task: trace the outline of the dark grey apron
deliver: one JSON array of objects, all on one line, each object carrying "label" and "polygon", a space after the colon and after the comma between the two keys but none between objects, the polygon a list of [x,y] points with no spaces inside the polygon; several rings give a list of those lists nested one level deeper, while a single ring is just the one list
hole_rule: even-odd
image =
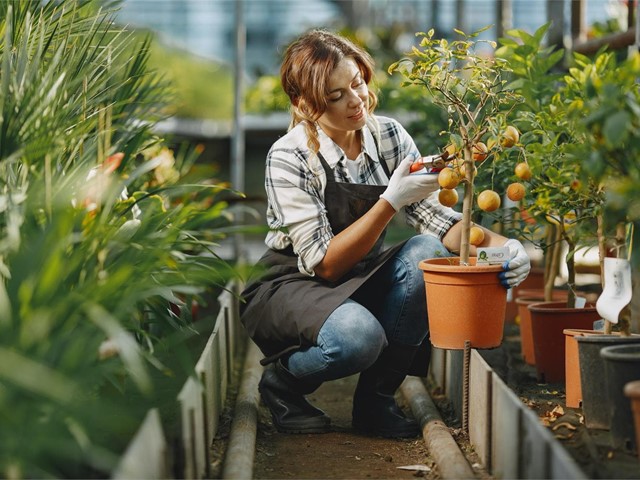
[{"label": "dark grey apron", "polygon": [[[265,356],[261,363],[265,365],[290,352],[315,345],[318,333],[328,316],[340,305],[351,296],[403,246],[403,242],[384,251],[385,230],[368,254],[354,268],[338,281],[330,282],[316,276],[310,277],[299,272],[297,262],[298,258],[291,247],[281,250],[269,249],[257,263],[260,277],[249,281],[242,295],[244,301],[240,307],[241,321],[256,344]],[[336,182],[334,173],[323,157],[318,153],[328,181],[325,188],[325,204],[328,220],[334,234],[338,234],[366,213],[377,201],[387,187],[383,186]],[[386,161],[379,159],[386,174],[390,177]]]}]

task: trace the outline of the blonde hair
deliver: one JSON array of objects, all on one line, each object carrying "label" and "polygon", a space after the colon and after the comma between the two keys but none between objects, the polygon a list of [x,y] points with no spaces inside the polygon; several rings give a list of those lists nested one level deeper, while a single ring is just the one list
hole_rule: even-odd
[{"label": "blonde hair", "polygon": [[[291,120],[290,129],[305,121],[305,128],[308,138],[308,146],[313,153],[319,152],[319,142],[316,121],[327,110],[327,97],[329,77],[342,59],[348,56],[355,61],[366,84],[369,85],[374,75],[374,61],[366,51],[349,40],[336,34],[324,30],[314,29],[304,34],[287,47],[280,70],[281,84],[291,103]],[[377,104],[377,95],[369,88],[368,112],[372,114]]]}]

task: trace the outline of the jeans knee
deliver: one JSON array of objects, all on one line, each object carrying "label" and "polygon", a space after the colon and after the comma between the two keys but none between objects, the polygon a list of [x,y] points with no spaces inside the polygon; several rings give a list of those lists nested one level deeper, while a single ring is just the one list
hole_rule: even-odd
[{"label": "jeans knee", "polygon": [[374,363],[388,343],[384,329],[377,318],[364,307],[354,302],[343,304],[342,312],[345,319],[332,327],[334,338],[340,339],[342,346],[339,350],[343,362],[350,363],[356,372],[362,370]]},{"label": "jeans knee", "polygon": [[356,370],[362,370],[374,363],[388,343],[385,332],[378,320],[372,315],[372,319],[365,324],[355,325],[351,331],[349,336],[345,337],[349,345],[345,350],[346,356],[349,362],[356,366]]},{"label": "jeans knee", "polygon": [[416,288],[421,287],[423,282],[423,275],[419,267],[419,263],[423,260],[430,258],[441,256],[447,256],[449,253],[441,242],[435,237],[428,235],[416,235],[408,240],[396,256],[396,260],[394,268],[394,275],[397,280],[411,283]]},{"label": "jeans knee", "polygon": [[402,248],[400,252],[401,256],[405,258],[407,262],[417,266],[419,262],[427,258],[450,256],[450,254],[440,240],[430,235],[424,234],[411,237]]}]

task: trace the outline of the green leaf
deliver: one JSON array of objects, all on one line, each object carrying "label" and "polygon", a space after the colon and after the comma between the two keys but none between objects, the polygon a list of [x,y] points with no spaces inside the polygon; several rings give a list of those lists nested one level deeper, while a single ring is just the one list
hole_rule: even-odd
[{"label": "green leaf", "polygon": [[605,120],[602,133],[608,143],[614,146],[621,146],[622,143],[628,135],[628,127],[631,121],[631,117],[628,111],[622,110],[614,113]]},{"label": "green leaf", "polygon": [[549,21],[548,23],[544,24],[537,29],[534,34],[534,38],[536,39],[538,44],[541,44],[542,40],[543,40],[544,36],[550,28],[551,24]]},{"label": "green leaf", "polygon": [[39,396],[66,404],[76,395],[80,393],[77,385],[73,381],[49,366],[27,357],[12,349],[7,349],[0,345],[0,376],[3,385],[13,385]]},{"label": "green leaf", "polygon": [[119,352],[123,362],[129,369],[133,379],[140,388],[144,391],[149,391],[151,384],[149,376],[145,366],[139,345],[129,332],[123,328],[119,321],[102,307],[96,304],[91,304],[86,306],[86,312],[90,320],[94,322],[97,326],[105,332],[106,336],[118,346]]}]

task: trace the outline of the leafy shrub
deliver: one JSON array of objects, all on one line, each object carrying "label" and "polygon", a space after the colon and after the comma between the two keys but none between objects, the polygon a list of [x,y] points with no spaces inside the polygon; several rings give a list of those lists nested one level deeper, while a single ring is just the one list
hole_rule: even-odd
[{"label": "leafy shrub", "polygon": [[148,39],[136,44],[132,35],[113,24],[112,13],[89,0],[31,1],[0,2],[0,299],[0,471],[4,477],[90,477],[108,475],[147,409],[171,401],[191,370],[189,342],[202,328],[192,316],[191,299],[201,299],[211,288],[222,288],[237,272],[215,254],[216,243],[233,222],[221,195],[230,196],[227,187],[208,178],[192,178],[191,171],[199,150],[172,152],[153,133],[153,124],[164,117],[169,98],[167,84],[148,69]]}]

